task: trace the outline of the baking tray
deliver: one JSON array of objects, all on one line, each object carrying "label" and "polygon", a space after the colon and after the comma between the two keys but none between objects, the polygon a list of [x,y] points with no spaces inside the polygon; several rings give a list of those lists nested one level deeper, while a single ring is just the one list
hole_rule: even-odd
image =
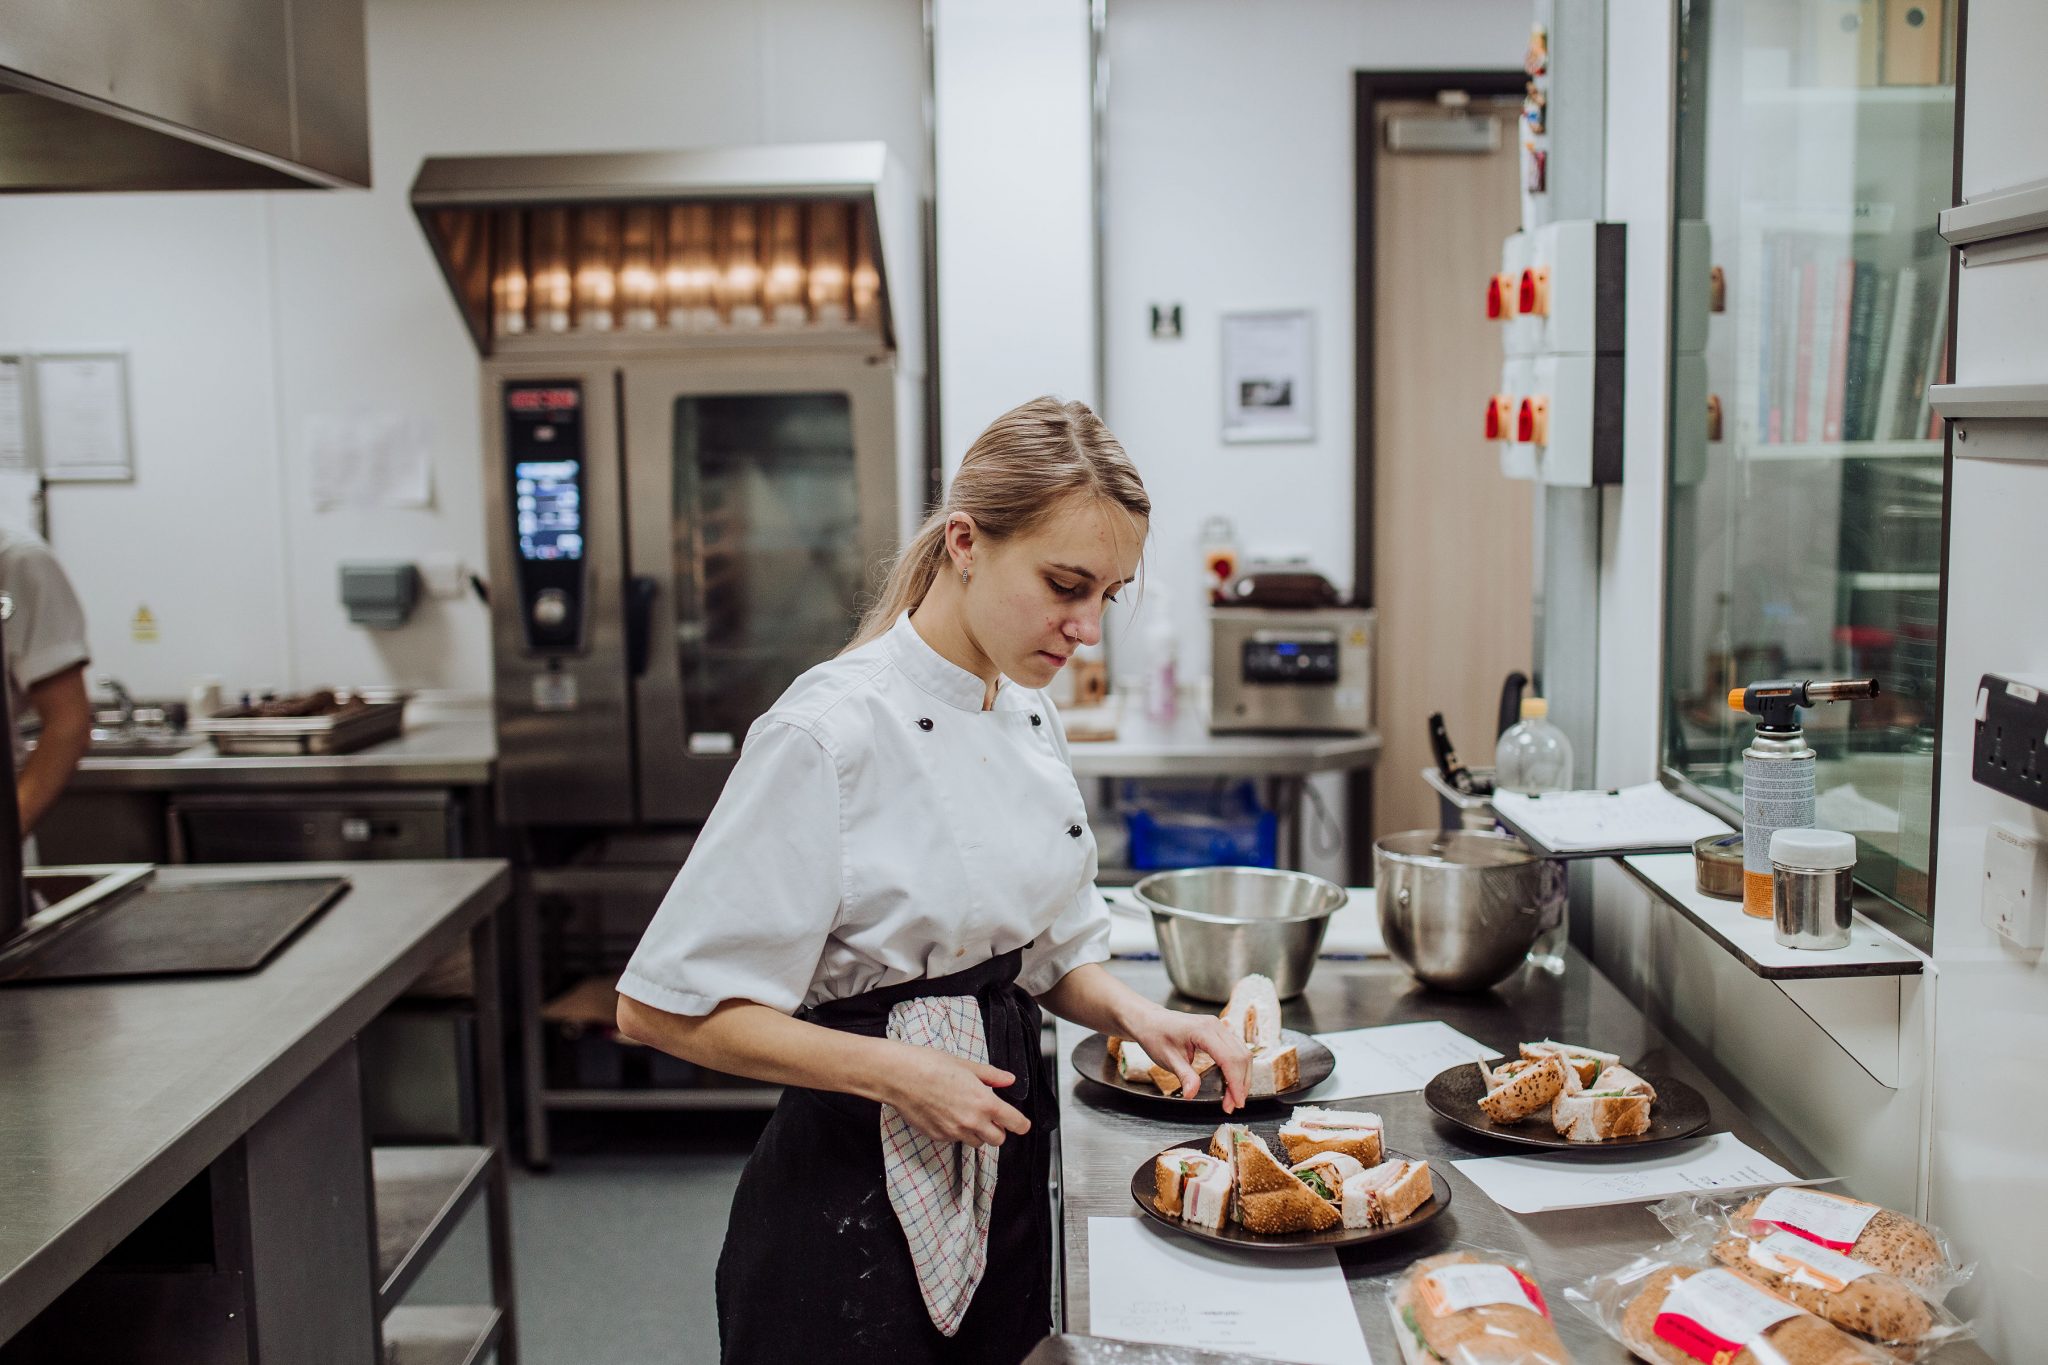
[{"label": "baking tray", "polygon": [[0,968],[0,981],[6,984],[89,980],[114,977],[179,976],[246,973],[258,969],[318,915],[348,891],[350,883],[346,877],[326,876],[194,883],[146,888],[92,916],[87,922],[54,934]]},{"label": "baking tray", "polygon": [[211,717],[191,722],[190,731],[207,736],[222,756],[306,756],[350,753],[401,735],[405,708],[403,701],[381,701],[320,716],[302,717]]}]

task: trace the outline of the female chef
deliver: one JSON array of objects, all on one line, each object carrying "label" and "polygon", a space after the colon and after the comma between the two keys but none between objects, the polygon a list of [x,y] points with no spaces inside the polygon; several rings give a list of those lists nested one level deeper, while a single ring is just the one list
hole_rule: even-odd
[{"label": "female chef", "polygon": [[736,769],[619,983],[621,1032],[700,1065],[786,1087],[739,1181],[716,1278],[725,1362],[1017,1362],[1050,1328],[1049,1152],[1057,1105],[1040,1051],[1041,1005],[1083,1026],[1136,1040],[1193,1091],[1195,1052],[1214,1056],[1226,1080],[1226,1110],[1243,1103],[1247,1054],[1214,1017],[1172,1011],[1139,996],[1099,965],[1108,955],[1106,909],[1094,886],[1096,852],[1057,716],[1042,691],[1078,647],[1099,640],[1103,612],[1138,572],[1151,503],[1123,448],[1088,407],[1041,397],[997,418],[970,447],[946,497],[909,543],[846,651],[803,675],[749,731]]}]

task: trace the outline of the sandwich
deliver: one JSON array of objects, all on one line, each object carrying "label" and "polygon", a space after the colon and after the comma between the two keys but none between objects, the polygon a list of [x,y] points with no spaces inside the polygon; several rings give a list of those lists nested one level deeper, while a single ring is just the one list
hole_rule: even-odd
[{"label": "sandwich", "polygon": [[1275,983],[1268,976],[1252,974],[1240,979],[1235,985],[1221,1016],[1232,1034],[1252,1049],[1272,1048],[1280,1043],[1282,1030],[1280,1004]]},{"label": "sandwich", "polygon": [[1301,1082],[1298,1050],[1294,1044],[1252,1047],[1248,1077],[1247,1094],[1256,1097],[1273,1096],[1295,1088]]},{"label": "sandwich", "polygon": [[1558,1095],[1553,1103],[1552,1118],[1554,1130],[1572,1142],[1597,1142],[1640,1135],[1649,1129],[1651,1101],[1648,1096],[1604,1089]]},{"label": "sandwich", "polygon": [[1569,1365],[1570,1358],[1559,1337],[1541,1293],[1525,1272],[1513,1266],[1459,1250],[1421,1259],[1399,1278],[1389,1300],[1402,1357],[1413,1365],[1455,1362],[1459,1365]]},{"label": "sandwich", "polygon": [[1370,1112],[1333,1110],[1305,1106],[1294,1109],[1288,1121],[1279,1131],[1279,1137],[1291,1161],[1299,1163],[1317,1152],[1341,1152],[1354,1158],[1367,1167],[1378,1164],[1382,1155],[1382,1123],[1379,1116]]},{"label": "sandwich", "polygon": [[1839,1328],[1889,1348],[1913,1348],[1929,1335],[1936,1323],[1935,1310],[1912,1284],[1894,1273],[1878,1270],[1790,1232],[1778,1231],[1758,1240],[1734,1234],[1713,1246],[1716,1259],[1747,1278]]},{"label": "sandwich", "polygon": [[1599,1072],[1597,1082],[1583,1083],[1584,1089],[1590,1093],[1604,1094],[1615,1093],[1642,1097],[1654,1104],[1657,1098],[1655,1088],[1651,1084],[1623,1065],[1616,1063],[1605,1067]]},{"label": "sandwich", "polygon": [[[1711,1358],[1729,1365],[1863,1365],[1883,1357],[1830,1324],[1723,1269],[1701,1270],[1667,1263],[1651,1272],[1623,1309],[1616,1333],[1628,1348],[1643,1359],[1663,1365],[1698,1365],[1697,1336],[1684,1330],[1696,1320],[1690,1314],[1717,1303],[1729,1306],[1728,1322],[1740,1322],[1745,1337],[1730,1350],[1718,1350]],[[1683,1293],[1683,1283],[1696,1275],[1719,1277],[1709,1298],[1704,1288],[1697,1298]],[[1720,1315],[1699,1327],[1710,1332]],[[1760,1319],[1769,1322],[1758,1331],[1749,1326]],[[1679,1336],[1687,1338],[1686,1347],[1676,1343]],[[1673,1311],[1664,1317],[1668,1300]]]},{"label": "sandwich", "polygon": [[1228,1162],[1189,1148],[1178,1148],[1160,1155],[1155,1162],[1155,1206],[1162,1213],[1199,1226],[1216,1229],[1222,1226],[1230,1204],[1231,1168]]},{"label": "sandwich", "polygon": [[[1772,1191],[1738,1205],[1730,1220],[1734,1229],[1760,1238],[1780,1228],[1840,1251],[1853,1260],[1890,1273],[1926,1290],[1938,1286],[1954,1271],[1935,1233],[1915,1220],[1882,1207],[1831,1193],[1794,1187]],[[1815,1208],[1833,1216],[1824,1219],[1806,1211]]]},{"label": "sandwich", "polygon": [[1546,1055],[1560,1055],[1575,1071],[1581,1084],[1591,1087],[1605,1068],[1620,1064],[1620,1057],[1616,1054],[1559,1042],[1547,1041],[1521,1044],[1521,1057],[1526,1060],[1537,1060]]},{"label": "sandwich", "polygon": [[1235,1177],[1234,1216],[1249,1230],[1264,1235],[1323,1230],[1337,1226],[1341,1219],[1336,1207],[1275,1158],[1263,1139],[1237,1123],[1221,1126],[1212,1140],[1212,1153],[1220,1145],[1229,1151]]},{"label": "sandwich", "polygon": [[1431,1198],[1432,1182],[1426,1162],[1392,1158],[1347,1179],[1341,1189],[1341,1220],[1345,1228],[1362,1228],[1388,1226],[1403,1221]]},{"label": "sandwich", "polygon": [[1334,1205],[1340,1202],[1342,1185],[1346,1179],[1364,1172],[1365,1166],[1358,1158],[1339,1152],[1330,1151],[1317,1153],[1289,1168],[1320,1197]]},{"label": "sandwich", "polygon": [[[1111,1037],[1108,1042],[1108,1053],[1115,1060],[1118,1078],[1132,1084],[1152,1083],[1165,1095],[1177,1094],[1183,1088],[1179,1077],[1171,1070],[1159,1064],[1134,1040]],[[1197,1052],[1192,1060],[1198,1077],[1215,1066],[1214,1060],[1205,1053]]]},{"label": "sandwich", "polygon": [[1567,1075],[1574,1072],[1558,1054],[1547,1054],[1539,1058],[1507,1062],[1497,1069],[1489,1068],[1483,1060],[1476,1063],[1486,1090],[1478,1104],[1487,1117],[1497,1123],[1509,1124],[1521,1121],[1548,1105],[1564,1090]]}]

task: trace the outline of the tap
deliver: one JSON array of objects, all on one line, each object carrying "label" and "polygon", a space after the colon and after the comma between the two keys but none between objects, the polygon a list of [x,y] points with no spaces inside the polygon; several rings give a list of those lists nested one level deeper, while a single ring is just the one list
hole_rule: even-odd
[{"label": "tap", "polygon": [[123,730],[132,728],[135,722],[136,707],[133,698],[121,682],[109,675],[101,675],[97,680],[97,685],[113,695],[119,714],[119,724]]}]

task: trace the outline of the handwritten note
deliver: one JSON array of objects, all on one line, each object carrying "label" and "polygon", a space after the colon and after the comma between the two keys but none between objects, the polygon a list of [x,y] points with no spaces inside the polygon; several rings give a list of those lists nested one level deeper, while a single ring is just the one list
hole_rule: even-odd
[{"label": "handwritten note", "polygon": [[1589,1147],[1585,1154],[1455,1160],[1451,1163],[1497,1203],[1515,1213],[1523,1214],[1651,1201],[1679,1193],[1718,1189],[1732,1190],[1786,1184],[1815,1184],[1823,1180],[1804,1180],[1728,1133],[1666,1146],[1638,1158],[1616,1158]]},{"label": "handwritten note", "polygon": [[1501,1054],[1437,1020],[1315,1035],[1332,1051],[1337,1063],[1332,1076],[1309,1095],[1310,1102],[1342,1096],[1372,1095],[1419,1089],[1445,1069],[1479,1059],[1497,1057]]},{"label": "handwritten note", "polygon": [[1311,1365],[1369,1365],[1371,1357],[1343,1275],[1331,1250],[1307,1251],[1297,1256],[1241,1255],[1165,1231],[1136,1216],[1089,1218],[1089,1333],[1129,1341],[1193,1347]]}]

